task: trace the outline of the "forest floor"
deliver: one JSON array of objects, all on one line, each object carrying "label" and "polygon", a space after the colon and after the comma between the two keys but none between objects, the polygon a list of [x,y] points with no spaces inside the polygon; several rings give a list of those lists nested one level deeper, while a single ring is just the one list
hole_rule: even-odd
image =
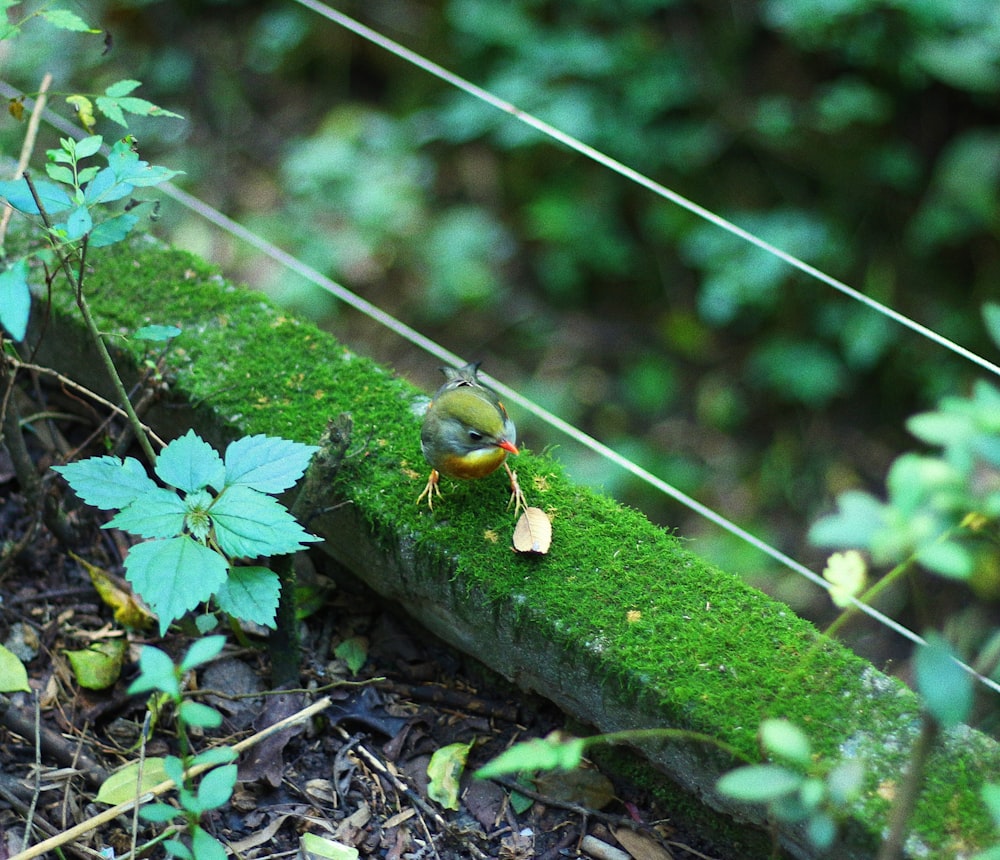
[{"label": "forest floor", "polygon": [[[696,835],[676,829],[670,810],[656,809],[644,793],[591,767],[572,774],[549,774],[519,785],[473,779],[470,772],[518,741],[543,736],[566,725],[564,715],[541,698],[523,695],[471,659],[450,649],[348,576],[316,568],[330,563],[319,555],[301,557],[300,578],[323,591],[318,607],[304,622],[300,690],[270,690],[267,638],[231,635],[221,654],[189,677],[186,696],[223,712],[223,726],[196,739],[199,749],[246,739],[328,695],[330,706],[251,747],[240,759],[238,783],[229,805],[205,815],[204,826],[245,860],[296,855],[305,832],[357,849],[360,858],[438,858],[442,860],[598,857],[644,860],[727,860]],[[163,639],[122,629],[93,586],[81,558],[113,577],[122,577],[123,535],[105,529],[86,511],[75,512],[76,525],[89,524],[72,553],[41,526],[24,501],[5,450],[0,447],[0,539],[18,552],[0,556],[0,640],[26,663],[32,692],[0,697],[0,860],[21,853],[28,819],[32,822],[28,846],[85,822],[107,807],[93,801],[107,775],[138,757],[147,697],[127,695],[142,645],[151,642],[178,659],[192,639],[173,630]],[[75,857],[120,857],[154,839],[164,826],[139,822],[134,834],[131,814],[88,828],[62,850]],[[84,689],[77,681],[66,653],[112,637],[125,637],[129,646],[121,677],[105,690]],[[427,766],[434,751],[455,743],[472,744],[456,810],[443,808],[428,795]],[[178,752],[170,713],[161,716],[142,753],[149,758]],[[43,468],[53,457],[41,434],[32,437],[33,455]],[[363,665],[354,673],[338,654],[362,654]],[[47,491],[64,492],[58,479]]]}]

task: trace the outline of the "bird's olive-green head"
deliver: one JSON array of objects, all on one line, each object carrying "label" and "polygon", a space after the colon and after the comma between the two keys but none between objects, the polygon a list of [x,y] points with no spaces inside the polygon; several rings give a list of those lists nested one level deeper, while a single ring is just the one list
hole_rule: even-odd
[{"label": "bird's olive-green head", "polygon": [[424,455],[433,468],[448,476],[463,478],[480,478],[501,467],[508,453],[517,454],[515,428],[498,396],[479,382],[476,373],[477,365],[468,365],[458,370],[445,369],[448,379],[435,395],[425,415],[421,431],[421,444]]}]

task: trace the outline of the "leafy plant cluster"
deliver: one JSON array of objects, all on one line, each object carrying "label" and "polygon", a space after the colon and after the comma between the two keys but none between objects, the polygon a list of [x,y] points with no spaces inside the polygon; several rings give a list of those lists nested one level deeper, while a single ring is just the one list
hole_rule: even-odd
[{"label": "leafy plant cluster", "polygon": [[167,487],[154,482],[137,459],[105,456],[54,467],[85,502],[98,509],[119,511],[104,527],[129,531],[149,539],[132,547],[125,561],[126,577],[159,617],[161,635],[184,613],[213,599],[222,612],[235,618],[273,627],[281,589],[278,575],[265,566],[235,564],[240,559],[273,556],[295,552],[320,539],[308,533],[273,496],[293,486],[303,473],[317,447],[261,435],[240,438],[228,446],[223,458],[192,430],[169,443],[158,456],[153,472]]}]

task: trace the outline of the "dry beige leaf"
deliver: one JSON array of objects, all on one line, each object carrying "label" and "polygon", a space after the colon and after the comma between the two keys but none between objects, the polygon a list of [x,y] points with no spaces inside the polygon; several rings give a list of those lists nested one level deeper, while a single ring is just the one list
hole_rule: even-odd
[{"label": "dry beige leaf", "polygon": [[535,507],[527,507],[518,520],[513,537],[513,548],[520,553],[546,554],[549,550],[552,538],[552,529],[551,522],[548,516],[542,509]]}]

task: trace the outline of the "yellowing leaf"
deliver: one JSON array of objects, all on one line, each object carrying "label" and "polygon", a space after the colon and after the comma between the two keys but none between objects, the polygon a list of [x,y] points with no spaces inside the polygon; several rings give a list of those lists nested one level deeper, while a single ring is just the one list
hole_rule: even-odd
[{"label": "yellowing leaf", "polygon": [[86,569],[95,588],[103,602],[113,609],[115,620],[124,627],[137,630],[150,629],[155,625],[155,618],[137,599],[130,591],[120,585],[114,578],[101,568],[91,564],[75,554],[71,553],[72,557]]},{"label": "yellowing leaf", "polygon": [[66,98],[67,102],[76,109],[78,119],[83,126],[88,132],[92,132],[96,124],[96,121],[93,110],[93,103],[87,97],[80,95],[72,95]]},{"label": "yellowing leaf", "polygon": [[542,509],[535,507],[527,507],[518,520],[513,537],[513,548],[520,553],[545,554],[549,551],[552,538],[552,529],[551,522],[548,516]]},{"label": "yellowing leaf", "polygon": [[125,802],[145,793],[168,778],[164,768],[164,758],[150,757],[142,762],[141,782],[139,782],[139,761],[132,762],[111,774],[102,784],[96,798],[97,802],[114,805]]},{"label": "yellowing leaf", "polygon": [[26,669],[20,659],[8,649],[0,644],[0,693],[23,691],[30,691]]},{"label": "yellowing leaf", "polygon": [[444,808],[454,810],[459,810],[459,797],[460,779],[465,767],[469,750],[473,744],[453,743],[435,751],[428,765],[427,772],[430,779],[428,787],[428,796]]},{"label": "yellowing leaf", "polygon": [[76,679],[80,686],[88,689],[103,690],[113,685],[119,678],[127,649],[127,642],[123,639],[112,639],[103,641],[81,651],[67,651],[66,655],[70,662]]},{"label": "yellowing leaf", "polygon": [[856,598],[864,589],[866,582],[866,564],[861,554],[855,550],[851,550],[841,553],[835,553],[830,556],[822,575],[832,586],[829,592],[832,601],[840,608],[845,608],[851,605],[851,598]]}]

